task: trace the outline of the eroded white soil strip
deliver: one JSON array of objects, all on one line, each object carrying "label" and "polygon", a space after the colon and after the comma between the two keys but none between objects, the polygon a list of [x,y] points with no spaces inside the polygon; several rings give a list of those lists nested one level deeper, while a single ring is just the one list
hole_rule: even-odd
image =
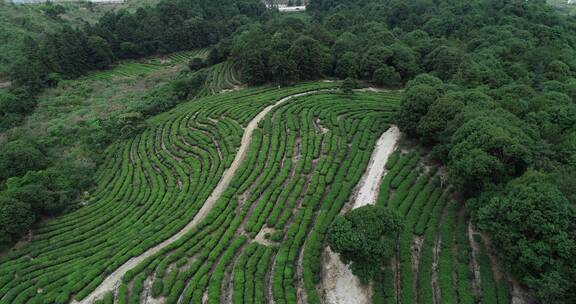
[{"label": "eroded white soil strip", "polygon": [[[367,304],[371,302],[370,289],[368,286],[362,285],[359,279],[353,275],[349,267],[342,263],[338,255],[327,248],[324,254],[323,277],[324,297],[325,303],[334,304]],[[385,165],[390,155],[395,149],[400,136],[400,130],[395,126],[391,126],[379,139],[372,154],[370,162],[366,171],[360,181],[360,185],[359,190],[354,200],[353,209],[370,204],[375,204],[377,199],[382,178],[384,177],[386,172]]]},{"label": "eroded white soil strip", "polygon": [[372,154],[369,165],[360,182],[360,188],[352,208],[355,209],[370,204],[375,204],[379,193],[380,184],[385,172],[385,166],[389,157],[395,149],[400,136],[400,130],[395,126],[391,126],[379,139]]},{"label": "eroded white soil strip", "polygon": [[231,166],[224,173],[218,184],[197,214],[184,228],[170,238],[155,246],[149,249],[141,255],[133,258],[129,260],[105,279],[94,291],[81,301],[72,301],[73,304],[89,304],[102,297],[109,291],[113,290],[119,286],[122,278],[128,271],[136,266],[147,258],[159,252],[159,251],[175,242],[191,230],[201,221],[206,217],[229,184],[246,155],[250,145],[253,132],[258,126],[258,123],[274,108],[294,98],[326,90],[318,90],[289,96],[280,100],[274,104],[267,107],[256,116],[252,120],[245,129],[243,135],[240,147]]}]

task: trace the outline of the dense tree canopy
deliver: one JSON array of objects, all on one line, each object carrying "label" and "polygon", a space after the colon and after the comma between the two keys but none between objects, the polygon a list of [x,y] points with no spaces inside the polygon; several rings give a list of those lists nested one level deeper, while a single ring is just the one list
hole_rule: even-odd
[{"label": "dense tree canopy", "polygon": [[33,214],[29,205],[18,200],[0,195],[0,249],[6,244],[18,237],[22,232],[30,229],[35,219]]},{"label": "dense tree canopy", "polygon": [[[401,37],[404,42],[419,54],[419,66],[429,75],[421,75],[407,83],[397,121],[398,126],[409,136],[432,148],[434,157],[447,165],[450,182],[467,197],[472,199],[469,205],[480,227],[494,234],[494,245],[506,264],[531,289],[538,300],[548,303],[574,303],[574,243],[574,191],[576,187],[573,172],[576,136],[575,131],[574,60],[575,41],[573,37],[574,21],[558,14],[539,1],[514,1],[507,3],[492,1],[472,1],[463,6],[451,1],[442,9],[422,0],[409,4],[392,5],[391,13],[402,12],[402,18],[386,19],[404,31],[413,29],[411,25],[421,25],[425,32],[415,31]],[[408,19],[415,3],[427,8],[429,14]],[[545,172],[524,177],[529,170]]]},{"label": "dense tree canopy", "polygon": [[393,246],[403,225],[402,220],[395,212],[385,208],[368,205],[353,210],[347,213],[343,216],[338,216],[331,225],[328,235],[328,242],[332,250],[339,253],[341,260],[345,263],[349,263],[354,274],[364,281],[371,280],[378,271],[380,265],[392,256],[394,251]]},{"label": "dense tree canopy", "polygon": [[462,125],[452,136],[452,148],[450,149],[448,166],[451,179],[454,185],[466,193],[478,193],[490,183],[498,183],[519,175],[523,173],[532,161],[534,140],[525,134],[523,130],[513,125],[512,121],[508,120],[503,117],[498,117],[496,113],[491,114],[495,116],[480,116],[469,121]]},{"label": "dense tree canopy", "polygon": [[14,92],[0,91],[0,132],[4,131],[20,124],[26,114],[30,112],[35,107],[35,99],[24,92]]},{"label": "dense tree canopy", "polygon": [[410,135],[415,135],[417,132],[417,128],[420,121],[428,112],[429,108],[433,103],[441,94],[441,90],[437,87],[422,83],[423,84],[417,84],[409,85],[403,96],[402,102],[402,106],[398,115],[397,120],[398,126],[405,132]]},{"label": "dense tree canopy", "polygon": [[0,147],[0,181],[13,176],[19,176],[24,175],[27,171],[41,169],[46,165],[46,158],[44,154],[35,143],[25,140],[16,140],[5,143]]},{"label": "dense tree canopy", "polygon": [[503,191],[498,193],[487,192],[477,200],[472,202],[476,211],[475,215],[480,228],[485,229],[491,232],[493,242],[503,252],[502,256],[508,266],[517,275],[531,287],[535,288],[540,299],[545,303],[557,303],[563,300],[576,299],[573,291],[576,287],[574,279],[576,263],[576,210],[574,205],[569,202],[558,188],[552,184],[542,181],[542,177],[535,175],[529,175],[509,183]]},{"label": "dense tree canopy", "polygon": [[47,85],[52,85],[55,79],[75,77],[90,70],[107,68],[116,59],[134,58],[156,54],[163,54],[196,48],[206,47],[232,35],[238,28],[259,18],[265,13],[265,8],[261,1],[254,0],[216,1],[162,1],[156,6],[140,8],[135,12],[124,10],[108,12],[95,25],[87,24],[82,28],[65,27],[61,30],[41,37],[38,41],[30,40],[26,42],[23,62],[15,62],[9,74],[12,80],[18,85],[25,86],[33,90],[38,90]]}]

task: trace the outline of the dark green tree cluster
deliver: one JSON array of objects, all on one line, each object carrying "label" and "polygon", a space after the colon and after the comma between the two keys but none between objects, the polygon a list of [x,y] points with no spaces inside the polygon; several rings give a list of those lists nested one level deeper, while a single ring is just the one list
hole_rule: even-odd
[{"label": "dark green tree cluster", "polygon": [[47,16],[51,18],[56,19],[60,18],[60,15],[64,14],[66,12],[66,8],[61,5],[57,4],[55,6],[52,2],[47,2],[45,7],[44,8],[44,12]]},{"label": "dark green tree cluster", "polygon": [[21,139],[16,139],[16,140],[4,142],[0,151],[0,180],[4,180],[11,177],[24,175],[27,171],[41,169],[46,166],[46,157],[40,146],[36,143],[29,140]]},{"label": "dark green tree cluster", "polygon": [[429,73],[445,81],[449,80],[457,84],[496,87],[517,82],[538,86],[543,82],[567,80],[576,64],[574,52],[573,20],[560,15],[543,1],[501,1],[495,0],[453,1],[449,0],[439,1],[418,0],[409,2],[398,0],[383,1],[363,0],[311,0],[308,7],[312,15],[310,19],[291,16],[275,16],[258,25],[241,29],[242,33],[223,46],[242,70],[246,82],[256,84],[271,81],[284,82],[328,76],[358,78],[389,87],[399,86],[422,72]]},{"label": "dark green tree cluster", "polygon": [[23,90],[15,90],[12,92],[4,91],[0,91],[0,133],[20,124],[26,115],[32,111],[36,104],[35,98]]},{"label": "dark green tree cluster", "polygon": [[576,102],[569,94],[570,79],[551,86],[536,87],[515,83],[493,88],[462,85],[443,81],[427,74],[422,74],[409,82],[404,93],[401,108],[397,116],[397,124],[406,134],[431,147],[435,157],[447,165],[450,183],[467,197],[471,198],[468,204],[475,219],[481,228],[493,233],[495,247],[514,275],[533,290],[534,296],[544,303],[572,303],[576,298],[575,290],[576,274],[573,270],[576,259],[576,215],[574,211],[576,200],[573,193],[576,186],[574,175],[574,148],[576,121]]},{"label": "dark green tree cluster", "polygon": [[[28,39],[22,52],[24,56],[12,65],[9,75],[17,86],[25,87],[35,92],[47,86],[54,85],[59,79],[75,77],[92,70],[103,69],[109,66],[114,60],[169,53],[208,46],[234,34],[237,29],[262,17],[266,11],[263,4],[256,0],[235,0],[199,1],[180,0],[176,1],[162,1],[155,6],[140,8],[134,12],[123,10],[107,13],[95,24],[86,24],[81,28],[66,27],[54,33],[44,35],[38,40]],[[57,6],[51,6],[50,12],[57,10]]]},{"label": "dark green tree cluster", "polygon": [[[278,83],[287,83],[303,80],[316,79],[322,76],[335,76],[341,78],[365,79],[390,87],[396,87],[417,74],[421,68],[418,64],[419,54],[398,38],[394,34],[384,23],[365,20],[354,26],[346,20],[349,16],[336,14],[328,17],[324,21],[304,19],[288,15],[270,18],[267,22],[244,28],[242,32],[235,36],[231,44],[221,45],[217,48],[227,47],[230,51],[230,57],[240,69],[246,82],[253,84],[260,84],[272,81]],[[361,14],[361,10],[354,13]]]},{"label": "dark green tree cluster", "polygon": [[394,245],[403,226],[403,221],[399,215],[392,211],[386,208],[369,205],[352,210],[343,216],[339,216],[335,219],[330,228],[328,234],[328,242],[332,250],[338,253],[341,259],[344,263],[349,264],[354,274],[360,278],[363,282],[367,282],[377,274],[381,265],[393,255],[394,251]]},{"label": "dark green tree cluster", "polygon": [[[469,199],[468,205],[479,227],[492,233],[497,251],[513,274],[531,289],[541,303],[575,303],[576,275],[574,264],[576,260],[575,200],[576,179],[574,175],[576,161],[576,98],[574,94],[576,42],[573,35],[576,24],[573,19],[560,15],[542,1],[468,1],[464,3],[453,1],[428,2],[422,1],[375,3],[371,1],[342,1],[338,3],[360,10],[371,9],[370,16],[379,15],[400,39],[420,55],[416,61],[422,73],[407,82],[396,122],[404,133],[431,148],[435,157],[447,166],[450,183]],[[339,8],[326,9],[327,1],[311,1],[317,4],[317,15],[327,19],[339,12]]]},{"label": "dark green tree cluster", "polygon": [[10,77],[16,86],[27,88],[30,92],[37,92],[47,86],[53,86],[62,78],[76,77],[89,71],[108,67],[113,61],[115,57],[110,48],[109,44],[101,37],[94,35],[90,36],[81,30],[64,27],[61,31],[46,35],[39,41],[30,40],[25,41],[24,57],[14,63],[10,72]]},{"label": "dark green tree cluster", "polygon": [[470,205],[476,210],[475,218],[481,228],[491,231],[492,239],[495,245],[506,253],[501,256],[513,272],[521,277],[526,284],[534,290],[537,297],[544,303],[574,303],[574,280],[576,272],[576,208],[556,186],[537,173],[527,173],[526,175],[507,184],[501,191],[485,193],[478,198],[470,201]]},{"label": "dark green tree cluster", "polygon": [[44,216],[53,216],[73,207],[71,202],[77,201],[81,190],[89,188],[91,184],[91,173],[94,169],[93,163],[71,160],[65,163],[51,164],[50,159],[41,145],[29,139],[20,138],[7,140],[0,147],[0,250],[15,241],[24,233],[29,230],[34,222]]}]

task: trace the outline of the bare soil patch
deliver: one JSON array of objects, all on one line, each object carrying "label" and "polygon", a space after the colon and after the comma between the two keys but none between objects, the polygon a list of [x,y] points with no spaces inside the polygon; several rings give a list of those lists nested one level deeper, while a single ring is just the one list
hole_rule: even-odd
[{"label": "bare soil patch", "polygon": [[272,235],[276,230],[274,228],[264,227],[259,231],[259,232],[254,239],[254,241],[258,243],[263,245],[270,246],[274,245],[277,243],[267,238],[266,239],[266,234]]},{"label": "bare soil patch", "polygon": [[353,275],[349,267],[340,260],[339,255],[331,251],[329,247],[324,250],[323,277],[324,302],[331,304],[344,303],[348,304],[353,303],[357,304],[370,303],[371,295],[371,289],[369,285],[363,285],[357,277]]}]

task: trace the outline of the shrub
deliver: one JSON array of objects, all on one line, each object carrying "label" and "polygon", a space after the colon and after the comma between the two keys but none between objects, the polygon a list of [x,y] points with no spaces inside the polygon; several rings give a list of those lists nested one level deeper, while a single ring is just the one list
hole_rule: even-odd
[{"label": "shrub", "polygon": [[156,298],[160,296],[162,293],[164,286],[161,278],[156,278],[153,283],[152,285],[152,289],[151,291],[152,297]]}]

